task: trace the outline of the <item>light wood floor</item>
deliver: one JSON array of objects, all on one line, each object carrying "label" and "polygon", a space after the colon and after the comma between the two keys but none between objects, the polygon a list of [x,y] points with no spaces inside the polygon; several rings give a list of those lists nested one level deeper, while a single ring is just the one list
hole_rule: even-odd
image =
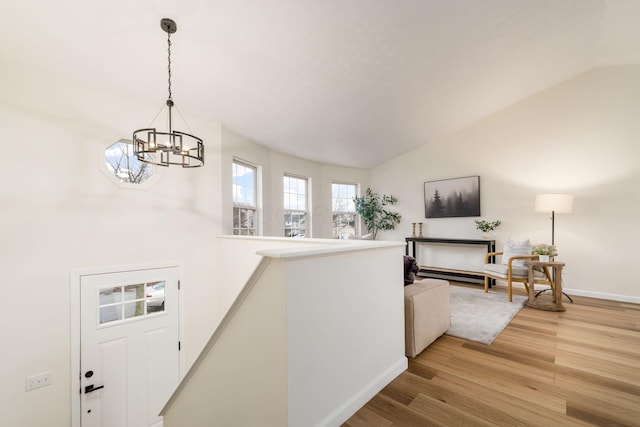
[{"label": "light wood floor", "polygon": [[345,423],[345,427],[376,426],[573,426],[597,425],[602,426],[640,426],[640,305],[578,297],[574,297],[574,305],[565,300],[566,313],[554,313],[524,307],[492,344],[488,346],[444,335],[414,359],[409,359],[409,369],[399,376]]}]

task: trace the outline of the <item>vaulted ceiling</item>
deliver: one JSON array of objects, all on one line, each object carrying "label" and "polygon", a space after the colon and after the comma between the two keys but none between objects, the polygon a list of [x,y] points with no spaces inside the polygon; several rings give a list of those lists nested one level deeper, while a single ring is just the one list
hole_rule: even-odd
[{"label": "vaulted ceiling", "polygon": [[11,63],[45,70],[83,84],[94,85],[124,97],[135,97],[162,104],[166,96],[166,35],[159,27],[161,17],[174,18],[179,30],[172,38],[173,98],[183,114],[209,118],[275,150],[325,163],[369,168],[472,123],[523,99],[596,66],[640,62],[640,0],[145,0],[1,0],[3,36],[0,40],[3,67]]}]

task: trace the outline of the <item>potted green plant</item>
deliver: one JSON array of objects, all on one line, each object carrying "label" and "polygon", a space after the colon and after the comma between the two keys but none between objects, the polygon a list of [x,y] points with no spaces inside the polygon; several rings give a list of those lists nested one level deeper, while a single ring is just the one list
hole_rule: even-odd
[{"label": "potted green plant", "polygon": [[397,198],[391,195],[380,195],[367,187],[364,196],[354,198],[357,213],[361,216],[364,223],[367,228],[372,235],[372,239],[375,240],[377,235],[378,230],[393,230],[400,221],[401,217],[399,213],[390,211],[385,207],[397,203]]},{"label": "potted green plant", "polygon": [[557,256],[557,251],[554,245],[540,244],[533,247],[533,254],[538,255],[539,261],[545,262],[549,262],[550,258]]},{"label": "potted green plant", "polygon": [[483,238],[491,238],[490,232],[494,230],[501,224],[501,220],[488,221],[476,219],[474,221],[476,225],[476,229],[477,229],[483,232]]}]

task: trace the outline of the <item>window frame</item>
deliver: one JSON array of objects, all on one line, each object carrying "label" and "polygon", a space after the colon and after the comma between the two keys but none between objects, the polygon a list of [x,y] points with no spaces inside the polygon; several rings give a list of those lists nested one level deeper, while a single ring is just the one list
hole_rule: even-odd
[{"label": "window frame", "polygon": [[[353,210],[336,210],[336,199],[345,199],[344,197],[340,198],[334,198],[334,186],[349,186],[353,187],[354,197],[359,197],[360,184],[358,183],[339,181],[331,181],[331,196],[332,218],[332,237],[336,239],[343,238],[349,238],[356,239],[360,234],[360,217],[355,208],[355,201],[353,204]],[[353,236],[347,237],[344,234],[341,238],[339,231],[337,234],[336,220],[336,216],[346,214],[353,215]]]},{"label": "window frame", "polygon": [[[232,235],[244,235],[255,236],[260,235],[261,231],[260,222],[259,195],[259,177],[258,175],[260,170],[259,166],[238,158],[233,158],[232,163]],[[235,182],[236,166],[240,166],[249,169],[253,171],[253,180],[252,184],[253,196],[253,203],[244,203],[236,200]],[[253,212],[253,219],[252,226],[243,227],[241,218],[250,212]],[[239,220],[236,222],[236,217]]]},{"label": "window frame", "polygon": [[[311,178],[284,172],[283,179],[283,185],[282,189],[284,214],[283,217],[283,232],[285,237],[289,237],[308,238],[312,237],[311,226],[311,208],[310,210],[311,200],[310,190],[311,186],[310,179]],[[287,178],[305,182],[304,183],[304,208],[300,209],[297,201],[296,204],[296,209],[287,208],[287,195],[295,194],[299,197],[302,193],[296,192],[286,191],[285,185],[285,181]],[[287,228],[287,216],[292,215],[302,216],[303,219],[296,222],[299,226]],[[293,230],[298,230],[298,234],[294,235],[291,235]],[[300,225],[304,223],[304,228]],[[287,235],[287,230],[289,230],[289,235]],[[304,231],[304,233],[300,233],[300,231]]]},{"label": "window frame", "polygon": [[113,183],[117,186],[124,189],[141,190],[147,190],[157,182],[163,176],[164,172],[162,167],[155,167],[155,165],[151,166],[152,173],[143,182],[135,183],[126,182],[115,176],[114,172],[107,165],[107,161],[106,150],[119,143],[130,144],[133,146],[133,142],[130,140],[125,138],[121,138],[112,142],[106,142],[99,144],[98,157],[97,155],[98,165],[98,169]]}]

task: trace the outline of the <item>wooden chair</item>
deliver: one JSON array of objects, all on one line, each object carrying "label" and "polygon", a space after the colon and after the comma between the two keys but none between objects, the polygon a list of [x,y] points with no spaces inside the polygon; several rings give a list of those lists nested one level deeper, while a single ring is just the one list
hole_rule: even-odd
[{"label": "wooden chair", "polygon": [[[538,259],[538,255],[523,255],[513,256],[509,258],[507,264],[499,263],[489,263],[490,259],[495,256],[502,256],[504,252],[491,252],[486,254],[485,258],[485,262],[483,270],[484,276],[484,290],[488,293],[489,279],[495,279],[507,282],[508,290],[508,301],[512,302],[512,282],[523,283],[527,292],[529,291],[529,287],[528,268],[514,264],[515,260]],[[553,291],[554,285],[550,272],[547,267],[543,267],[543,271],[535,271],[534,284],[547,284]]]}]

